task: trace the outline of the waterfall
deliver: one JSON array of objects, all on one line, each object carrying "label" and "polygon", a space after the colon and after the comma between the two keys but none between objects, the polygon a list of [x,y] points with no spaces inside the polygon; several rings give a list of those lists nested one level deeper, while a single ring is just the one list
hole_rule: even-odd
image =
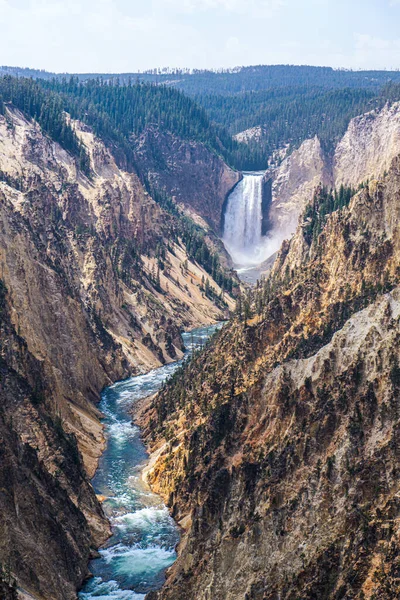
[{"label": "waterfall", "polygon": [[246,173],[229,196],[225,215],[223,237],[223,241],[226,248],[236,265],[245,266],[258,265],[270,256],[267,238],[262,236],[262,187],[263,173]]}]

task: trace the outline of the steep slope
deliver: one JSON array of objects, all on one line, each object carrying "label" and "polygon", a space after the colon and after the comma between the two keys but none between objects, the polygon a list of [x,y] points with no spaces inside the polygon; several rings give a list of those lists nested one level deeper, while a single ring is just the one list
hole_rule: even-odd
[{"label": "steep slope", "polygon": [[385,171],[389,170],[392,160],[400,152],[400,102],[388,104],[380,111],[373,111],[356,118],[351,121],[346,133],[335,149],[333,165],[333,177],[336,187],[342,184],[354,186],[361,182],[371,178],[377,178],[383,175]]},{"label": "steep slope", "polygon": [[400,159],[396,159],[383,182],[374,181],[352,199],[349,206],[330,215],[317,241],[308,242],[303,225],[280,252],[270,279],[255,292],[253,313],[245,302],[239,312],[242,318],[225,327],[206,352],[199,356],[155,398],[140,419],[147,425],[146,437],[155,454],[148,477],[154,488],[164,494],[175,517],[185,529],[177,560],[162,591],[147,597],[166,600],[313,599],[395,599],[400,593],[399,563],[400,481],[398,474],[400,294]]},{"label": "steep slope", "polygon": [[[183,355],[180,330],[222,319],[234,302],[211,277],[189,251],[182,238],[188,236],[178,212],[174,216],[163,209],[144,190],[137,176],[120,170],[104,145],[83,123],[72,123],[80,139],[84,141],[90,161],[91,177],[83,175],[72,156],[42,133],[41,129],[9,106],[0,118],[0,274],[4,304],[1,338],[2,374],[1,415],[2,462],[1,487],[5,489],[0,510],[4,531],[0,537],[0,563],[8,565],[14,578],[37,598],[71,599],[86,573],[89,554],[108,536],[108,526],[87,479],[93,475],[104,442],[96,402],[102,388],[114,380],[154,367]],[[211,255],[207,255],[223,283],[228,280]]]},{"label": "steep slope", "polygon": [[[298,218],[316,187],[320,183],[330,183],[330,175],[326,165],[326,159],[319,140],[316,136],[314,139],[304,141],[299,148],[289,155],[273,173],[272,194],[269,213],[270,226],[272,230],[281,232],[281,241],[294,232],[297,226]],[[264,179],[269,180],[268,171]]]},{"label": "steep slope", "polygon": [[23,338],[18,335],[11,321],[14,308],[10,305],[10,295],[2,282],[0,306],[0,479],[1,483],[0,510],[2,524],[0,540],[1,574],[5,582],[18,580],[18,585],[39,599],[51,598],[67,600],[75,598],[76,587],[82,582],[87,570],[87,562],[97,546],[108,538],[109,528],[92,488],[88,482],[75,437],[64,433],[62,423],[60,397],[52,388],[52,382],[48,380],[43,361],[33,356]]},{"label": "steep slope", "polygon": [[203,217],[218,233],[220,229],[222,209],[227,196],[240,178],[240,174],[227,166],[222,159],[212,152],[203,144],[192,141],[185,141],[170,133],[160,131],[155,128],[150,127],[143,132],[136,141],[134,147],[135,161],[139,171],[144,173],[152,185],[168,193]]},{"label": "steep slope", "polygon": [[351,120],[346,133],[331,153],[324,152],[317,137],[305,141],[277,167],[271,169],[265,174],[266,189],[271,191],[265,201],[269,206],[269,222],[270,236],[276,238],[280,242],[295,231],[299,217],[310,200],[316,186],[320,184],[338,188],[342,185],[356,188],[360,184],[368,179],[382,177],[389,168],[393,159],[400,151],[400,102],[385,105],[381,110],[372,111]]}]

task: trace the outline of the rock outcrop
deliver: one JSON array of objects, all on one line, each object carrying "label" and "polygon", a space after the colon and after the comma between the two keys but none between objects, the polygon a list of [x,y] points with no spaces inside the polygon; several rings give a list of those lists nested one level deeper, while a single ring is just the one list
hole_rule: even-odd
[{"label": "rock outcrop", "polygon": [[262,138],[264,133],[264,129],[260,126],[256,126],[240,132],[233,136],[238,142],[248,143],[255,142],[259,142]]},{"label": "rock outcrop", "polygon": [[217,234],[220,230],[222,210],[226,197],[240,179],[240,174],[227,166],[223,160],[201,143],[183,140],[170,133],[161,131],[154,127],[148,127],[134,142],[136,164],[140,172],[157,188],[166,192],[180,202],[192,209],[209,223]]},{"label": "rock outcrop", "polygon": [[[269,213],[269,221],[273,236],[275,231],[280,233],[280,241],[293,234],[297,226],[299,217],[305,206],[312,196],[314,189],[321,183],[330,183],[330,176],[326,164],[326,158],[322,149],[319,139],[315,137],[302,143],[300,147],[285,159],[272,173],[272,195]],[[264,180],[271,180],[271,174],[267,172]]]},{"label": "rock outcrop", "polygon": [[[96,402],[103,387],[120,378],[143,371],[183,356],[180,330],[220,320],[233,301],[201,266],[190,258],[179,233],[179,219],[162,209],[144,190],[136,174],[122,172],[105,146],[82,122],[73,124],[90,155],[92,174],[90,180],[80,172],[71,156],[11,106],[0,119],[0,258],[1,310],[0,351],[1,382],[0,430],[1,475],[0,513],[3,529],[0,538],[0,563],[8,566],[13,578],[34,597],[70,600],[86,574],[89,555],[109,535],[108,525],[88,480],[94,473],[104,442]],[[208,278],[211,294],[205,295],[203,282]]]},{"label": "rock outcrop", "polygon": [[225,327],[206,352],[195,359],[178,378],[154,399],[141,418],[146,427],[146,439],[158,456],[148,474],[149,481],[167,500],[174,516],[186,530],[179,549],[179,558],[169,572],[167,583],[161,591],[148,595],[149,600],[274,600],[393,599],[400,596],[399,564],[400,480],[397,465],[399,457],[400,333],[400,159],[396,159],[384,181],[374,181],[354,196],[348,207],[330,214],[318,239],[308,243],[302,225],[279,254],[269,281],[255,292],[255,311]]},{"label": "rock outcrop", "polygon": [[400,153],[400,103],[387,104],[381,111],[373,111],[355,118],[351,121],[345,134],[331,154],[324,152],[317,137],[305,141],[277,167],[271,168],[265,175],[265,181],[271,181],[272,189],[269,217],[269,235],[281,241],[294,233],[300,216],[311,199],[315,189],[319,184],[338,188],[342,185],[355,187],[371,178],[379,178],[389,169],[393,158]]},{"label": "rock outcrop", "polygon": [[342,184],[355,187],[360,183],[372,178],[379,178],[390,168],[393,158],[399,154],[400,150],[400,102],[388,104],[380,111],[373,111],[356,118],[351,121],[345,135],[336,147],[333,164],[333,179],[337,188]]}]

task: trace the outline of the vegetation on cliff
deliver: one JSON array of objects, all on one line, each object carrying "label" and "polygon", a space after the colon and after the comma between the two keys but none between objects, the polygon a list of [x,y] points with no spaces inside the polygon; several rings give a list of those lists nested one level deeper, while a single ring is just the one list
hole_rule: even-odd
[{"label": "vegetation on cliff", "polygon": [[35,119],[44,131],[77,159],[78,166],[86,175],[90,176],[90,161],[84,144],[80,141],[66,117],[61,99],[58,94],[44,90],[40,84],[30,79],[5,76],[0,78],[0,114],[5,114],[5,103],[9,103],[20,110],[30,118]]},{"label": "vegetation on cliff", "polygon": [[205,108],[212,119],[226,128],[233,134],[258,126],[262,126],[262,133],[257,143],[269,151],[269,156],[276,149],[288,144],[298,147],[302,141],[317,135],[326,149],[331,149],[344,133],[351,118],[382,105],[382,99],[378,99],[374,91],[363,89],[354,89],[328,90],[317,88],[278,88],[257,92],[252,91],[230,96],[213,94],[200,96],[196,99]]},{"label": "vegetation on cliff", "polygon": [[0,477],[2,484],[0,507],[2,530],[0,540],[0,596],[6,600],[18,598],[16,580],[20,587],[34,591],[44,597],[73,598],[85,575],[87,562],[92,550],[107,537],[108,526],[85,473],[81,456],[78,450],[75,436],[67,433],[61,425],[60,406],[57,402],[46,368],[31,352],[24,338],[16,331],[11,318],[12,307],[10,293],[2,280],[0,286]]},{"label": "vegetation on cliff", "polygon": [[0,562],[0,592],[2,600],[18,600],[18,594],[16,580],[12,577],[10,566],[6,564],[5,568]]},{"label": "vegetation on cliff", "polygon": [[183,139],[201,142],[223,158],[229,164],[238,169],[247,169],[266,168],[268,160],[265,154],[260,157],[259,152],[251,150],[247,145],[239,143],[222,127],[211,122],[205,110],[192,99],[175,88],[138,82],[122,84],[116,79],[107,82],[99,78],[81,84],[76,76],[67,80],[54,80],[50,83],[44,83],[45,88],[58,94],[66,110],[75,118],[84,121],[94,129],[96,134],[108,143],[114,144],[123,155],[128,164],[134,167],[135,161],[131,137],[140,135],[146,127],[150,125],[172,133]]},{"label": "vegetation on cliff", "polygon": [[335,193],[320,190],[314,204],[334,209],[325,211],[320,233],[309,237],[304,222],[291,242],[282,247],[269,280],[257,287],[247,309],[213,340],[208,350],[195,358],[154,400],[145,417],[147,439],[159,453],[148,479],[165,496],[175,517],[187,528],[178,559],[163,590],[153,596],[165,600],[207,598],[206,590],[215,600],[320,598],[393,599],[400,592],[397,524],[400,519],[397,470],[391,467],[397,461],[398,409],[399,273],[400,239],[398,234],[400,166],[398,159],[383,182],[371,182],[352,197],[353,191],[336,192],[346,205],[334,211]]},{"label": "vegetation on cliff", "polygon": [[[343,135],[351,118],[362,113],[382,106],[387,101],[399,100],[399,76],[397,72],[375,71],[362,71],[358,72],[319,67],[277,65],[245,67],[220,72],[161,69],[142,73],[114,75],[75,75],[69,78],[40,71],[2,67],[0,72],[4,73],[3,83],[18,74],[20,83],[12,85],[21,88],[33,88],[35,99],[50,105],[51,112],[56,104],[92,126],[98,135],[118,148],[120,160],[126,162],[133,168],[135,162],[131,145],[131,135],[139,135],[149,124],[187,139],[195,140],[205,144],[235,168],[245,170],[265,169],[274,150],[287,145],[298,147],[301,141],[318,135],[325,149],[331,150],[335,142]],[[257,143],[238,143],[231,135],[256,126],[261,126],[262,134]],[[83,150],[77,147],[76,155],[82,154],[82,164],[87,167]],[[40,86],[52,95],[44,100]],[[56,130],[54,123],[49,123],[49,134]],[[72,147],[74,142],[67,138],[65,143]],[[36,116],[41,114],[40,107],[36,107]],[[58,141],[62,140],[61,131],[57,133]],[[11,96],[6,90],[4,100]]]},{"label": "vegetation on cliff", "polygon": [[[382,182],[369,181],[361,188],[318,189],[293,240],[283,245],[270,277],[248,294],[239,296],[235,319],[167,383],[145,414],[146,438],[159,454],[148,476],[187,532],[165,588],[154,596],[166,600],[272,600],[323,599],[388,600],[400,595],[398,537],[400,514],[398,495],[400,265],[399,211],[400,163],[398,159]],[[148,367],[181,356],[179,329],[222,317],[231,305],[236,282],[207,243],[207,234],[180,211],[174,201],[142,176],[150,196],[135,173],[123,173],[87,123],[98,131],[125,167],[135,167],[132,141],[150,126],[172,130],[176,136],[200,142],[230,160],[239,160],[225,139],[203,110],[174,89],[146,84],[58,81],[41,86],[33,81],[2,79],[0,199],[1,216],[0,349],[0,428],[1,480],[9,482],[0,498],[5,533],[0,540],[0,559],[7,564],[6,584],[0,580],[0,594],[13,594],[11,575],[40,594],[71,598],[84,577],[89,556],[108,534],[104,518],[88,481],[102,444],[101,429],[93,403],[104,384],[129,374],[129,365]],[[340,119],[329,130],[329,137],[368,96],[355,88],[346,94]],[[43,130],[21,117],[15,106],[42,125]],[[70,122],[64,110],[83,122]],[[312,125],[303,123],[300,138]],[[82,177],[76,165],[91,178]]]},{"label": "vegetation on cliff", "polygon": [[[107,537],[109,529],[90,482],[104,443],[96,402],[102,389],[112,382],[181,357],[184,348],[179,332],[220,319],[235,305],[226,289],[233,286],[228,272],[205,245],[204,234],[174,208],[168,211],[151,197],[135,174],[119,170],[111,153],[86,124],[69,121],[77,137],[84,143],[91,161],[91,180],[81,175],[74,157],[13,105],[6,103],[0,122],[1,149],[0,154],[0,263],[2,279],[0,288],[0,464],[2,534],[0,538],[0,563],[10,566],[11,577],[33,595],[60,600],[72,600],[87,573],[88,560]],[[200,267],[202,261],[211,273]],[[211,277],[214,273],[222,287]]]}]

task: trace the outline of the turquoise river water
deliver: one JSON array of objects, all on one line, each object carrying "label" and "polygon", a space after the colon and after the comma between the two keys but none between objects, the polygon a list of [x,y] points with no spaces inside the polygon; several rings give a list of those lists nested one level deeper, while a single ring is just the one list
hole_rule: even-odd
[{"label": "turquoise river water", "polygon": [[[130,411],[135,402],[158,391],[165,380],[178,368],[182,360],[154,370],[146,374],[118,382],[104,390],[99,408],[103,412],[107,446],[100,460],[98,469],[92,483],[97,493],[106,497],[103,507],[111,523],[113,535],[100,551],[100,557],[89,564],[94,577],[88,581],[79,594],[79,600],[143,600],[147,592],[162,587],[165,571],[176,559],[175,547],[179,539],[178,530],[160,497],[154,494],[141,479],[141,472],[148,458],[138,427],[132,423]],[[197,347],[203,346],[220,324],[214,326],[202,328],[183,334],[187,359]]]}]

